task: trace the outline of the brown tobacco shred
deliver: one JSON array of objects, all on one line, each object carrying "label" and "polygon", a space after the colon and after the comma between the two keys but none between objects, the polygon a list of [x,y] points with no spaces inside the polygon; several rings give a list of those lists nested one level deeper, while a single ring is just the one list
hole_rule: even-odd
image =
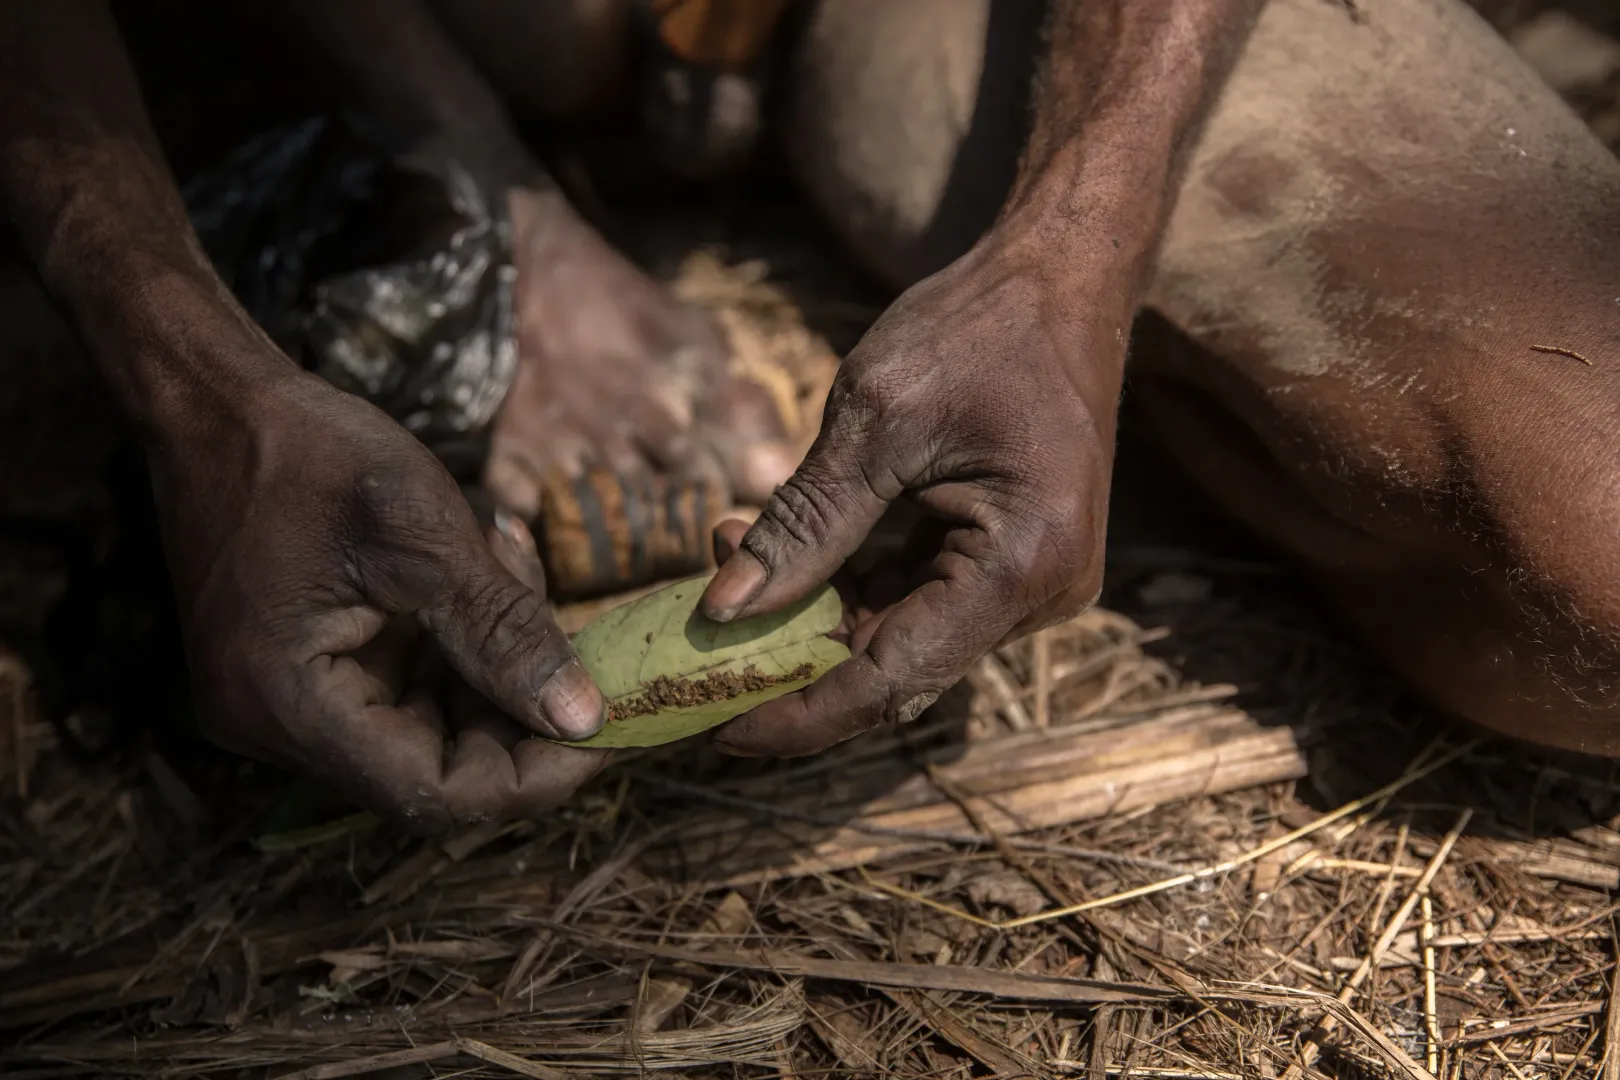
[{"label": "brown tobacco shred", "polygon": [[628,701],[610,702],[608,713],[609,721],[654,714],[664,710],[728,700],[776,685],[808,679],[814,674],[814,665],[807,662],[782,675],[765,674],[751,664],[741,673],[726,671],[715,672],[696,680],[662,676],[643,684],[642,695]]}]

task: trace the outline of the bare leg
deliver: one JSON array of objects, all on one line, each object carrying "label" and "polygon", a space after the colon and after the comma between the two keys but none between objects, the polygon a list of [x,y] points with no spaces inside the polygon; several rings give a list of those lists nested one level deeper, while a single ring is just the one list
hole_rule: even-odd
[{"label": "bare leg", "polygon": [[960,255],[993,221],[1013,177],[1022,142],[1044,4],[1032,2],[992,3],[987,0],[818,0],[809,19],[793,65],[784,134],[789,157],[812,196],[866,264],[898,288],[939,269]]},{"label": "bare leg", "polygon": [[[1341,7],[1294,2],[1273,5],[1201,146],[1172,224],[1152,301],[1208,352],[1165,351],[1155,359],[1168,384],[1158,403],[1168,441],[1200,479],[1242,516],[1265,527],[1311,566],[1374,643],[1435,701],[1502,731],[1589,751],[1620,755],[1620,564],[1612,554],[1620,516],[1613,451],[1620,433],[1620,165],[1484,24],[1459,5],[1432,0],[1380,0],[1353,23]],[[1182,422],[1196,415],[1237,417],[1249,438],[1215,440]],[[1538,344],[1573,349],[1595,365],[1534,349]]]},{"label": "bare leg", "polygon": [[[1354,10],[1323,0],[1273,0],[1200,143],[1162,253],[1151,303],[1191,340],[1143,350],[1133,383],[1173,452],[1229,508],[1299,556],[1383,654],[1433,700],[1480,723],[1534,740],[1620,757],[1620,467],[1620,164],[1478,18],[1453,0],[1359,0]],[[841,101],[819,103],[827,124],[806,124],[810,108],[796,110],[808,184],[860,249],[909,252],[877,266],[901,282],[972,244],[978,230],[965,226],[950,243],[931,239],[950,181],[937,164],[957,159],[968,128],[1018,129],[1016,112],[965,122],[880,104],[917,101],[876,67]],[[982,0],[958,0],[912,31],[966,47],[988,10]],[[807,43],[804,64],[838,64],[830,30],[859,6],[852,0],[828,0]],[[934,100],[968,101],[977,70],[996,71],[994,54],[934,90]],[[911,135],[891,152],[882,135],[904,122]],[[864,114],[872,119],[850,131],[836,122]]]}]

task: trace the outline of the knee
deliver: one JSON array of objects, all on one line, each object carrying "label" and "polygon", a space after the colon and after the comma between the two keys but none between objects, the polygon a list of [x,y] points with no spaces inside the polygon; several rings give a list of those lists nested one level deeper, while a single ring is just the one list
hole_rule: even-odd
[{"label": "knee", "polygon": [[782,132],[792,168],[813,199],[867,268],[900,289],[942,268],[966,250],[993,221],[1016,171],[1044,4],[999,4],[986,0],[819,0],[795,45]]},{"label": "knee", "polygon": [[1327,583],[1370,641],[1435,703],[1486,728],[1539,744],[1620,759],[1620,556],[1614,541],[1620,534],[1620,469],[1574,469],[1567,464],[1582,457],[1579,438],[1570,437],[1539,452],[1521,445],[1521,469],[1493,468],[1494,478],[1469,497],[1479,504],[1448,531],[1468,538],[1453,557],[1415,556],[1376,573],[1323,573]]},{"label": "knee", "polygon": [[1569,465],[1543,472],[1540,483],[1500,497],[1513,508],[1504,512],[1499,526],[1501,555],[1506,568],[1500,585],[1506,614],[1513,627],[1503,656],[1516,671],[1515,688],[1498,706],[1523,736],[1558,746],[1620,757],[1620,554],[1615,541],[1620,535],[1620,469],[1585,456],[1582,437],[1568,436],[1546,454]]}]

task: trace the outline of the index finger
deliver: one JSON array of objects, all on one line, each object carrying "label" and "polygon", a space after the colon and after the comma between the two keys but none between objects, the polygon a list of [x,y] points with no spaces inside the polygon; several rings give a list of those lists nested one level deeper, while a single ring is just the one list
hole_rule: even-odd
[{"label": "index finger", "polygon": [[722,749],[750,756],[796,757],[811,754],[852,737],[884,721],[906,723],[916,718],[1017,624],[1023,614],[1001,574],[990,565],[948,553],[936,563],[943,575],[914,590],[887,613],[864,650],[838,665],[804,690],[773,700],[721,728],[715,739]]}]

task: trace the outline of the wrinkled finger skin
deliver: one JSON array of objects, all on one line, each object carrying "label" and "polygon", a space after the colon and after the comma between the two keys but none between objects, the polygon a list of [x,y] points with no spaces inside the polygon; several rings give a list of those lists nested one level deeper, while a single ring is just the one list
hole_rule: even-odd
[{"label": "wrinkled finger skin", "polygon": [[[759,588],[741,605],[725,594],[723,576],[707,594],[716,614],[732,618],[778,608],[834,574],[860,547],[887,508],[904,495],[924,516],[895,551],[855,576],[854,656],[802,692],[779,699],[728,725],[717,738],[723,749],[754,755],[791,756],[814,752],[882,722],[911,720],[996,643],[1071,615],[1093,601],[1100,587],[1115,407],[1128,311],[1122,304],[1057,326],[1042,310],[1046,286],[1038,272],[1013,269],[1004,253],[987,250],[912,289],[884,316],[847,360],[832,392],[822,434],[801,470],[773,496],[725,569],[749,568]],[[1075,354],[1097,358],[1084,366],[1067,360]]]},{"label": "wrinkled finger skin", "polygon": [[[416,439],[379,411],[299,370],[246,315],[205,257],[150,123],[108,3],[85,0],[57,5],[0,5],[0,210],[46,286],[61,304],[147,450],[201,721],[218,742],[313,775],[374,809],[427,826],[536,812],[566,796],[602,759],[594,752],[539,743],[529,733],[582,738],[600,727],[605,706],[538,593],[493,552],[452,478]],[[423,677],[439,656],[488,706],[487,711],[446,709],[442,682]]]},{"label": "wrinkled finger skin", "polygon": [[[774,495],[747,534],[719,545],[737,549],[705,591],[704,612],[723,621],[774,610],[841,573],[869,579],[857,593],[851,657],[801,692],[777,699],[719,730],[716,742],[734,754],[795,756],[815,752],[880,723],[911,721],[995,645],[1062,620],[1094,602],[1100,589],[1115,419],[1128,333],[1179,178],[1184,150],[1260,8],[1255,0],[1055,0],[1050,17],[1048,66],[1035,98],[1034,123],[1020,174],[998,222],[964,257],[905,292],[848,357],[828,400],[820,437],[799,469]],[[852,560],[885,514],[903,498],[923,514],[894,555]]]},{"label": "wrinkled finger skin", "polygon": [[[159,456],[154,468],[201,719],[211,738],[232,749],[314,775],[371,809],[423,829],[538,813],[564,799],[600,767],[603,752],[559,745],[532,736],[583,737],[601,725],[603,701],[581,667],[515,548],[492,546],[451,477],[418,442],[379,411],[306,375],[290,372],[244,406],[243,424],[204,455]],[[454,694],[452,681],[465,681],[476,696]]]}]

